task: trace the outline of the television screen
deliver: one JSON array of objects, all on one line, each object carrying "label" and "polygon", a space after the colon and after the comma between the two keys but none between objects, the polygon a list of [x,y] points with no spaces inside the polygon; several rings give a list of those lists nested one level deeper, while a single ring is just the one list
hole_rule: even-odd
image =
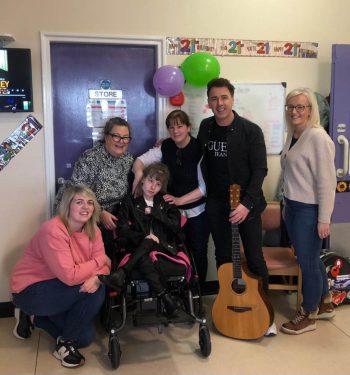
[{"label": "television screen", "polygon": [[31,55],[30,49],[18,48],[0,48],[0,112],[33,112],[32,84]]}]

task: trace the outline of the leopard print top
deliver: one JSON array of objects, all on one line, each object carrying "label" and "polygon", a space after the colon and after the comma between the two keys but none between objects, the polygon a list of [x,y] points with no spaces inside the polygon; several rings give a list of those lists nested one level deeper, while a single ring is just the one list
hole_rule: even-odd
[{"label": "leopard print top", "polygon": [[128,181],[129,174],[134,160],[132,155],[127,152],[120,157],[114,157],[105,150],[104,143],[100,141],[92,148],[85,151],[75,164],[73,172],[70,180],[66,182],[65,186],[61,188],[56,197],[55,206],[56,207],[62,196],[65,187],[72,185],[84,184],[92,190],[96,195],[97,199],[103,210],[113,212],[114,208],[119,204],[128,191],[129,186]]}]

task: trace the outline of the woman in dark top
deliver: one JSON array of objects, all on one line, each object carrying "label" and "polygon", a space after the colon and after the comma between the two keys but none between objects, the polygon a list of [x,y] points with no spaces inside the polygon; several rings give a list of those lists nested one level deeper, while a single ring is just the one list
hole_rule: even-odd
[{"label": "woman in dark top", "polygon": [[116,272],[110,275],[101,275],[100,280],[113,289],[120,291],[123,287],[126,276],[132,277],[131,273],[133,269],[137,269],[148,282],[151,289],[163,302],[167,316],[172,316],[176,314],[176,304],[166,289],[166,284],[160,272],[154,265],[150,256],[150,252],[155,250],[175,256],[177,252],[177,235],[181,228],[181,216],[179,210],[172,204],[165,202],[162,196],[166,191],[169,178],[169,169],[162,163],[154,163],[145,168],[142,178],[137,187],[137,197],[125,196],[119,211],[118,220],[118,236],[126,241],[126,246],[131,253],[127,260],[123,259],[120,263]]},{"label": "woman in dark top", "polygon": [[145,167],[152,163],[160,161],[167,165],[170,171],[171,178],[168,188],[169,193],[164,196],[165,201],[175,204],[180,210],[182,214],[187,217],[187,223],[185,229],[187,247],[192,251],[201,284],[205,281],[207,272],[207,253],[209,234],[209,229],[205,212],[205,184],[201,177],[199,165],[202,155],[201,149],[198,140],[190,135],[191,127],[188,115],[183,110],[174,110],[167,117],[166,124],[170,137],[163,141],[161,147],[156,147],[148,151],[136,159],[133,166],[135,177],[133,191],[142,177],[142,172]]}]

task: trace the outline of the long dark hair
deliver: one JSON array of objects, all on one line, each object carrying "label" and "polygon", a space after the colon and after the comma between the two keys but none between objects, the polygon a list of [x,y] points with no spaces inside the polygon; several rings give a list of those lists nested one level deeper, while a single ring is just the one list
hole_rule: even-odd
[{"label": "long dark hair", "polygon": [[144,169],[143,172],[143,177],[138,184],[135,190],[136,196],[142,196],[143,192],[142,187],[144,179],[148,177],[152,177],[154,178],[161,183],[161,188],[160,192],[164,194],[166,193],[170,175],[168,167],[164,164],[159,162],[160,163],[155,163],[151,164]]},{"label": "long dark hair", "polygon": [[179,124],[177,123],[181,123],[187,125],[187,127],[191,126],[190,120],[189,117],[186,112],[185,112],[181,110],[173,110],[173,111],[169,113],[166,119],[166,127],[168,128],[174,123]]}]

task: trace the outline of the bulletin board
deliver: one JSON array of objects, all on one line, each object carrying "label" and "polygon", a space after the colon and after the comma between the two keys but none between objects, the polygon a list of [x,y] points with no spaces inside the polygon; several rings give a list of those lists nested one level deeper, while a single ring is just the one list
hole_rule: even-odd
[{"label": "bulletin board", "polygon": [[[285,123],[284,118],[284,110],[286,90],[286,83],[240,83],[231,81],[235,87],[234,104],[233,109],[241,116],[246,118],[260,126],[263,131],[267,150],[267,154],[271,155],[280,153],[283,147]],[[182,108],[190,117],[192,125],[192,133],[195,137],[198,133],[200,122],[205,118],[213,115],[212,111],[208,108],[207,99],[206,88],[196,88],[185,84],[184,90],[185,98],[185,102]]]}]

